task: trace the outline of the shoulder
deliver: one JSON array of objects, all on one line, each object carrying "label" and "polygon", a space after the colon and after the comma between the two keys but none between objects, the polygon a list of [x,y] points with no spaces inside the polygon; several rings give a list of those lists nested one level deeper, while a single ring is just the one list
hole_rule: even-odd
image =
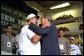
[{"label": "shoulder", "polygon": [[23,31],[27,29],[28,29],[28,27],[30,26],[26,25],[22,27],[21,31]]},{"label": "shoulder", "polygon": [[76,49],[80,49],[79,48],[78,46],[74,44],[75,45],[70,45],[72,46]]},{"label": "shoulder", "polygon": [[7,35],[5,33],[3,34],[1,34],[1,38],[3,38]]},{"label": "shoulder", "polygon": [[54,23],[51,23],[50,26],[50,28],[55,28],[55,27]]},{"label": "shoulder", "polygon": [[29,26],[30,25],[25,25],[21,30],[22,34],[23,33],[31,34],[33,31],[28,28]]},{"label": "shoulder", "polygon": [[15,36],[11,35],[12,38],[15,38],[13,37]]},{"label": "shoulder", "polygon": [[51,27],[55,28],[56,29],[57,29],[56,25],[53,23],[51,23]]},{"label": "shoulder", "polygon": [[14,37],[16,38],[20,35],[18,34]]},{"label": "shoulder", "polygon": [[5,36],[7,34],[3,33],[5,34],[1,34],[1,36]]},{"label": "shoulder", "polygon": [[28,27],[30,26],[26,25],[21,28],[23,29]]},{"label": "shoulder", "polygon": [[76,45],[75,46],[78,50],[79,47]]},{"label": "shoulder", "polygon": [[55,26],[55,25],[52,21],[51,26]]},{"label": "shoulder", "polygon": [[13,42],[15,39],[15,37],[13,35],[11,39]]}]

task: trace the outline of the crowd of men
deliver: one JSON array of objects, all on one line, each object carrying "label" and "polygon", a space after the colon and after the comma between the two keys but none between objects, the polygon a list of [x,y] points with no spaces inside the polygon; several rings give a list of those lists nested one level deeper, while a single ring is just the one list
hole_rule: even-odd
[{"label": "crowd of men", "polygon": [[28,15],[26,19],[27,24],[22,27],[20,27],[18,31],[20,32],[14,37],[12,34],[13,31],[12,26],[13,25],[8,25],[4,28],[6,28],[5,33],[4,32],[1,36],[1,55],[80,55],[81,53],[79,48],[77,45],[76,46],[74,42],[75,38],[74,37],[70,37],[69,42],[71,43],[69,44],[67,40],[64,36],[65,34],[63,30],[59,30],[59,32],[56,26],[52,21],[51,17],[49,15],[45,15],[41,16],[41,23],[39,27],[37,24],[37,16],[34,14],[32,13]]}]

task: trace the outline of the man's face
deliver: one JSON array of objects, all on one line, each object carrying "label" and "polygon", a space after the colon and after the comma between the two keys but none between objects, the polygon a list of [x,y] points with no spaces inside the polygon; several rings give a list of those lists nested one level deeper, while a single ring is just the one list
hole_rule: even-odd
[{"label": "man's face", "polygon": [[61,30],[60,29],[59,34],[63,36],[64,34],[65,33]]},{"label": "man's face", "polygon": [[36,24],[37,20],[37,19],[38,18],[34,17],[30,19],[31,23]]},{"label": "man's face", "polygon": [[75,40],[74,39],[70,39],[70,43],[73,44],[75,43]]},{"label": "man's face", "polygon": [[42,17],[41,20],[42,25],[45,25],[47,20],[46,18]]},{"label": "man's face", "polygon": [[12,33],[13,31],[12,26],[8,26],[7,31],[7,32]]}]

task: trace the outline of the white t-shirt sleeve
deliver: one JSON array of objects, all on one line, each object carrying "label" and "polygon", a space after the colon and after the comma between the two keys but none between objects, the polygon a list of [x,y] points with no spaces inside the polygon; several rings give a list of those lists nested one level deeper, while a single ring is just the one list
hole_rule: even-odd
[{"label": "white t-shirt sleeve", "polygon": [[30,40],[35,34],[35,33],[29,29],[27,28],[29,27],[25,27],[21,30],[21,34],[29,38]]},{"label": "white t-shirt sleeve", "polygon": [[29,29],[27,29],[27,33],[26,33],[30,40],[34,35],[35,37],[35,33]]}]

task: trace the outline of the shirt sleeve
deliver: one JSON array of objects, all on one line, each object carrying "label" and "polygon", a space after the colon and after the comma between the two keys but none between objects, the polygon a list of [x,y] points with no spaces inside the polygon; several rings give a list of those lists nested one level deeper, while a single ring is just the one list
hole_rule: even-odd
[{"label": "shirt sleeve", "polygon": [[20,36],[16,35],[15,38],[15,42],[18,42],[18,37]]},{"label": "shirt sleeve", "polygon": [[15,36],[15,42],[17,48],[19,44],[19,34]]},{"label": "shirt sleeve", "polygon": [[29,27],[24,27],[23,29],[22,27],[21,34],[20,32],[21,37],[28,37],[28,39],[30,39],[36,34],[34,32],[29,29],[27,28]]},{"label": "shirt sleeve", "polygon": [[27,35],[29,38],[30,40],[34,35],[35,37],[35,33],[29,29],[27,29]]},{"label": "shirt sleeve", "polygon": [[15,47],[15,37],[13,35],[11,41],[12,39],[12,46]]},{"label": "shirt sleeve", "polygon": [[15,42],[15,37],[13,35],[12,40],[14,44]]}]

